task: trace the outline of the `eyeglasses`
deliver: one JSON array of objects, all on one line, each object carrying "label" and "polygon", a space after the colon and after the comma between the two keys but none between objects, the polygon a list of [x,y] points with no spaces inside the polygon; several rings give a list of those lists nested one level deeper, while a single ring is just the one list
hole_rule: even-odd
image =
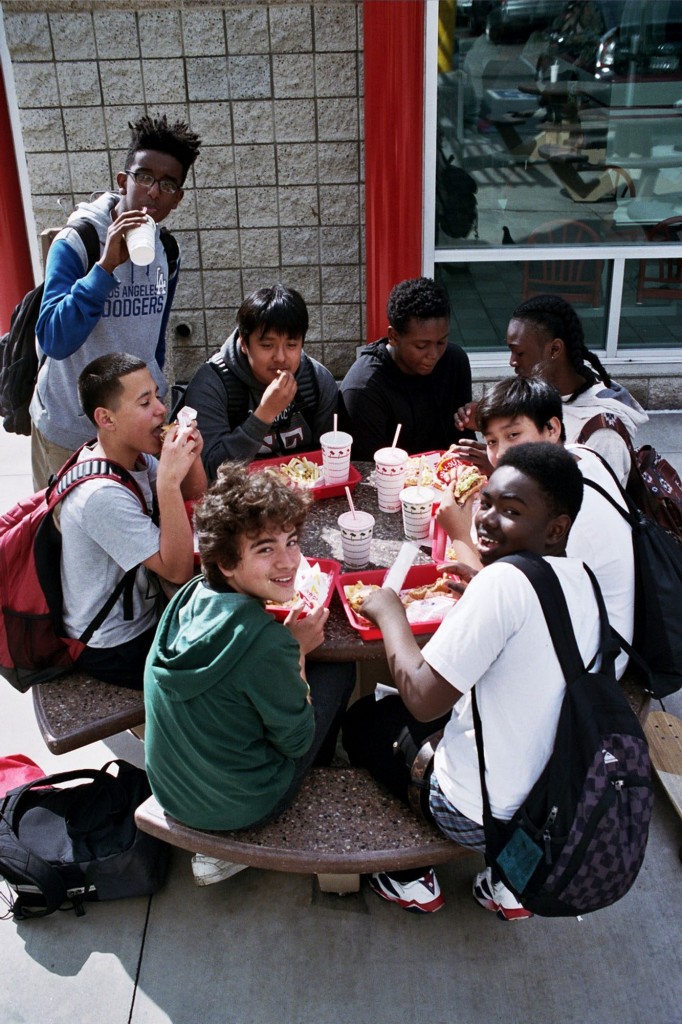
[{"label": "eyeglasses", "polygon": [[159,179],[154,177],[150,172],[142,170],[133,171],[128,169],[125,173],[133,178],[135,183],[145,188],[150,189],[157,182],[161,192],[168,195],[174,195],[179,191],[181,186],[176,183],[173,179],[167,178]]}]

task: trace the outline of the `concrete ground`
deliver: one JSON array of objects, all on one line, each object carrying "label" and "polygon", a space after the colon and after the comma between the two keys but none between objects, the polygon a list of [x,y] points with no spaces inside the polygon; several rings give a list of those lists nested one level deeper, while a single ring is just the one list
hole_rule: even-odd
[{"label": "concrete ground", "polygon": [[[7,1024],[331,1024],[598,1024],[682,1024],[682,865],[679,859],[682,824],[659,789],[645,864],[631,892],[617,905],[581,920],[533,920],[506,925],[479,908],[470,897],[471,876],[481,865],[477,855],[437,870],[447,905],[439,914],[424,918],[408,914],[376,898],[363,883],[361,893],[342,897],[319,893],[312,878],[249,869],[220,884],[199,890],[192,882],[189,854],[175,851],[165,889],[152,898],[89,905],[84,918],[65,912],[29,922],[0,921],[0,1023]],[[142,745],[126,733],[57,758],[47,751],[35,725],[30,694],[21,695],[1,680],[0,754],[25,752],[49,772],[75,767],[98,767],[113,756],[142,764]],[[0,433],[0,512],[31,491],[27,440]],[[682,414],[654,414],[637,439],[652,443],[682,471]],[[682,693],[666,701],[666,708],[682,716]]]}]

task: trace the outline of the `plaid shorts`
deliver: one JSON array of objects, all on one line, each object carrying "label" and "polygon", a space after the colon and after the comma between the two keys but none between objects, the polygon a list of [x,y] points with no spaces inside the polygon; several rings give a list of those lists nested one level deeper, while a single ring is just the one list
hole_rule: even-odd
[{"label": "plaid shorts", "polygon": [[430,782],[429,807],[437,827],[447,836],[460,845],[485,852],[485,834],[482,826],[463,815],[447,800],[438,783],[435,773],[431,773]]}]

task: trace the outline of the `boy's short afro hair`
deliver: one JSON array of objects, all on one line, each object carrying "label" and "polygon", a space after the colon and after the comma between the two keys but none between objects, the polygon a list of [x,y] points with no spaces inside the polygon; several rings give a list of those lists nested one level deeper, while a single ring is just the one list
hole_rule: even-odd
[{"label": "boy's short afro hair", "polygon": [[190,168],[199,155],[201,140],[197,133],[190,130],[189,125],[181,121],[169,124],[166,115],[155,117],[144,115],[137,120],[129,123],[131,134],[131,140],[125,163],[125,171],[132,167],[137,151],[150,150],[168,154],[178,160],[183,168],[183,184]]},{"label": "boy's short afro hair", "polygon": [[389,296],[387,304],[387,315],[389,324],[400,333],[408,328],[410,319],[424,320],[446,318],[450,318],[450,305],[448,296],[444,289],[428,277],[405,280],[394,286]]},{"label": "boy's short afro hair", "polygon": [[508,448],[497,464],[496,470],[505,466],[514,468],[535,481],[547,499],[552,515],[560,515],[567,514],[573,524],[581,506],[584,486],[582,474],[574,457],[563,446],[546,442],[530,442]]}]

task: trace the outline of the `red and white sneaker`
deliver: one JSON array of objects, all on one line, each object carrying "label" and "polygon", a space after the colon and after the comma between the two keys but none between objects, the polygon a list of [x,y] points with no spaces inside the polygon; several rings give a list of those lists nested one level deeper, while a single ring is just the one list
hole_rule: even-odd
[{"label": "red and white sneaker", "polygon": [[499,919],[505,921],[515,921],[533,917],[533,913],[525,909],[508,888],[501,881],[493,883],[491,867],[489,867],[474,877],[473,892],[474,899],[485,909],[496,913]]},{"label": "red and white sneaker", "polygon": [[433,869],[429,869],[423,876],[414,880],[405,882],[399,881],[389,874],[382,872],[370,875],[369,880],[370,887],[381,897],[397,904],[407,911],[424,914],[436,912],[444,906],[444,898],[441,893],[439,884]]}]

